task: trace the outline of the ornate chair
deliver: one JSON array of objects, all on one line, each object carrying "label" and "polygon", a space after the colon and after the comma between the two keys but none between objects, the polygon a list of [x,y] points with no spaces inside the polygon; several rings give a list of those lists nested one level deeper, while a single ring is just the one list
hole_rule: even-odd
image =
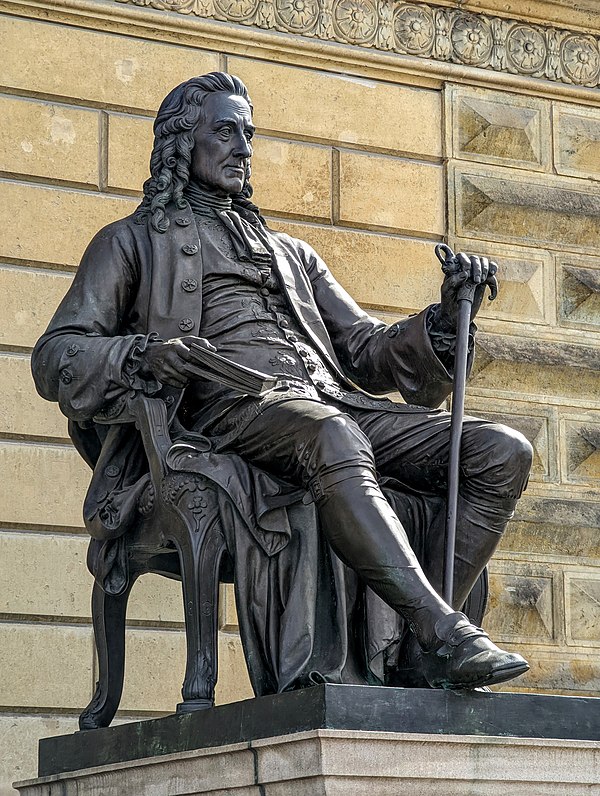
[{"label": "ornate chair", "polygon": [[[177,706],[177,712],[186,712],[213,707],[217,674],[218,591],[220,582],[233,582],[234,563],[229,553],[223,528],[217,483],[199,473],[174,470],[169,465],[167,456],[173,444],[169,435],[166,403],[161,399],[138,395],[128,400],[127,408],[110,422],[134,422],[141,435],[150,470],[150,480],[139,502],[140,520],[122,539],[128,575],[127,583],[119,594],[108,594],[96,580],[92,595],[92,618],[99,665],[99,677],[93,698],[80,717],[79,723],[81,730],[109,726],[118,708],[123,688],[125,656],[125,625],[128,599],[136,578],[145,573],[154,573],[182,581],[187,649],[187,660],[182,692],[183,701]],[[464,608],[474,622],[481,623],[487,599],[487,573],[484,572]]]}]

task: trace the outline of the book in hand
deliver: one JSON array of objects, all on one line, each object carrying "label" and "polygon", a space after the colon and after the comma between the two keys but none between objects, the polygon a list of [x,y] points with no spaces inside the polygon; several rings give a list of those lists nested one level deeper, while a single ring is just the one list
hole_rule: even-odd
[{"label": "book in hand", "polygon": [[247,394],[258,397],[276,386],[278,378],[236,363],[204,347],[192,342],[189,347],[191,354],[190,361],[204,378],[215,381]]}]

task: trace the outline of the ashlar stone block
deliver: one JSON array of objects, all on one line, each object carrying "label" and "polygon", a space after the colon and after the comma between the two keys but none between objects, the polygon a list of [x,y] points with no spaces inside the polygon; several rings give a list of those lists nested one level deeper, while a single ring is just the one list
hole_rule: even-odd
[{"label": "ashlar stone block", "polygon": [[[228,57],[228,71],[239,76],[247,85],[255,107],[255,121],[262,130],[345,144],[351,144],[432,157],[440,157],[442,153],[441,130],[441,97],[439,91],[419,89],[329,72],[323,72],[239,57]],[[373,124],[377,119],[386,119],[385,124]]]},{"label": "ashlar stone block", "polygon": [[454,250],[486,256],[498,264],[498,276],[499,290],[497,298],[492,302],[484,300],[478,317],[503,320],[542,324],[549,324],[553,322],[554,285],[554,266],[550,254],[546,251],[507,246],[499,243],[494,243],[458,238],[451,241]]},{"label": "ashlar stone block", "polygon": [[0,470],[3,474],[0,484],[0,522],[5,526],[15,523],[26,526],[37,525],[80,529],[83,525],[82,510],[83,501],[92,472],[74,449],[68,445],[15,443],[5,442],[0,444]]},{"label": "ashlar stone block", "polygon": [[450,127],[450,139],[452,156],[457,158],[542,171],[547,170],[551,161],[550,144],[550,102],[508,93],[469,88],[451,87],[446,93],[446,114]]},{"label": "ashlar stone block", "polygon": [[51,625],[38,623],[25,624],[4,622],[0,624],[0,651],[3,675],[0,681],[0,705],[9,708],[37,708],[40,713],[49,708],[77,709],[89,701],[92,682],[92,629],[88,626]]},{"label": "ashlar stone block", "polygon": [[[120,710],[132,712],[149,711],[155,713],[172,713],[181,699],[181,689],[185,672],[186,654],[185,632],[181,629],[165,630],[129,628],[126,634],[126,667],[123,697],[120,704]],[[219,677],[216,693],[216,702],[220,704],[252,697],[252,690],[249,683],[239,635],[231,633],[219,633],[218,662]]]},{"label": "ashlar stone block", "polygon": [[67,419],[60,411],[57,404],[43,400],[36,391],[31,374],[29,355],[15,355],[0,353],[0,382],[2,386],[2,402],[0,406],[0,432],[18,438],[36,437],[68,440]]},{"label": "ashlar stone block", "polygon": [[15,175],[21,174],[99,186],[98,173],[100,128],[98,112],[51,103],[5,96],[0,98],[0,115],[5,121],[0,130],[0,170]]},{"label": "ashlar stone block", "polygon": [[136,116],[125,114],[109,113],[108,118],[108,161],[107,184],[108,188],[112,189],[132,191],[141,193],[143,184],[150,175],[149,166],[150,156],[153,144],[153,119],[148,117]]},{"label": "ashlar stone block", "polygon": [[257,136],[255,140],[252,162],[252,184],[254,188],[256,201],[264,211],[325,220],[330,221],[332,213],[332,150],[328,147],[305,144]]},{"label": "ashlar stone block", "polygon": [[570,643],[582,646],[600,646],[600,575],[596,572],[590,572],[585,573],[581,572],[576,573],[570,572],[565,573],[565,593],[567,628],[567,636]]},{"label": "ashlar stone block", "polygon": [[565,448],[563,458],[563,479],[569,482],[580,482],[596,484],[600,481],[600,423],[593,421],[592,417],[573,419],[567,418],[562,421],[561,435]]},{"label": "ashlar stone block", "polygon": [[[175,85],[193,76],[219,69],[219,54],[130,36],[123,36],[69,26],[7,16],[0,20],[3,49],[3,84],[9,88],[87,101],[103,107],[107,105],[155,112],[164,97]],[[73,68],[73,64],[84,64],[86,68]]]},{"label": "ashlar stone block", "polygon": [[237,632],[239,625],[235,603],[235,597],[233,584],[222,583],[219,589],[219,628],[226,632]]},{"label": "ashlar stone block", "polygon": [[432,164],[387,157],[341,151],[340,156],[340,204],[339,217],[341,222],[356,226],[383,227],[432,235],[444,235],[445,220],[444,215],[444,177],[442,167]]},{"label": "ashlar stone block", "polygon": [[596,108],[589,108],[555,103],[553,116],[554,122],[554,155],[556,171],[561,174],[585,178],[600,179],[600,110]]},{"label": "ashlar stone block", "polygon": [[90,616],[90,599],[93,580],[86,567],[87,538],[60,534],[14,533],[3,530],[0,534],[0,560],[2,564],[2,577],[0,581],[0,613],[17,615],[23,617],[47,617],[86,618]]},{"label": "ashlar stone block", "polygon": [[0,343],[4,348],[15,347],[32,347],[44,331],[54,312],[71,284],[72,275],[51,270],[47,270],[0,265]]},{"label": "ashlar stone block", "polygon": [[[13,217],[13,223],[5,227],[0,252],[1,257],[15,261],[36,262],[68,266],[77,266],[89,241],[102,227],[133,212],[138,203],[135,199],[96,194],[90,192],[61,188],[43,187],[39,185],[2,181],[0,185],[0,213]],[[19,214],[14,213],[14,207],[19,207]],[[39,219],[44,218],[44,224],[40,226]]]},{"label": "ashlar stone block", "polygon": [[485,619],[485,625],[492,637],[505,641],[519,641],[529,643],[556,643],[555,639],[553,593],[553,580],[550,574],[543,576],[531,574],[526,567],[518,567],[515,573],[492,571],[490,575],[490,598]]},{"label": "ashlar stone block", "polygon": [[4,751],[0,757],[0,796],[15,796],[11,785],[13,781],[28,777],[34,777],[37,773],[37,760],[38,742],[40,738],[77,732],[77,716],[48,716],[7,714],[0,717],[0,748]]},{"label": "ashlar stone block", "polygon": [[561,324],[584,329],[598,330],[600,326],[600,258],[574,258],[563,255],[558,257],[558,309]]},{"label": "ashlar stone block", "polygon": [[[165,624],[182,628],[184,621],[183,610],[182,587],[180,582],[155,574],[146,574],[137,579],[128,602],[127,621],[141,621],[159,626]],[[90,575],[88,587],[91,595],[92,580]]]},{"label": "ashlar stone block", "polygon": [[[329,147],[258,136],[254,138],[253,170],[252,182],[255,192],[255,200],[264,211],[327,220],[331,219],[332,155]],[[153,142],[152,119],[120,114],[109,114],[108,187],[114,189],[140,193],[144,182],[149,176],[149,162]]]},{"label": "ashlar stone block", "polygon": [[521,244],[596,253],[600,245],[600,227],[597,222],[600,211],[600,185],[561,178],[522,175],[515,171],[495,169],[478,170],[461,166],[455,169],[449,180],[449,200],[454,209],[450,214],[452,232],[460,236],[512,242]]},{"label": "ashlar stone block", "polygon": [[275,219],[271,223],[274,228],[308,242],[325,261],[337,279],[360,304],[377,310],[390,311],[389,322],[393,322],[398,315],[417,311],[430,304],[439,300],[439,287],[442,279],[439,262],[434,254],[433,243],[405,237],[306,224],[301,224]]}]

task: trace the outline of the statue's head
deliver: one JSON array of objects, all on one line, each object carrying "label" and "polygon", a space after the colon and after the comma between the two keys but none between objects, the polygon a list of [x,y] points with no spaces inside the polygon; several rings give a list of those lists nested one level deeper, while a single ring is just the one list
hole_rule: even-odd
[{"label": "statue's head", "polygon": [[253,193],[249,182],[253,132],[252,107],[246,87],[238,77],[221,72],[214,72],[188,80],[175,88],[163,99],[154,124],[154,144],[150,160],[150,178],[143,184],[144,197],[136,215],[140,220],[150,214],[152,226],[159,231],[166,231],[169,225],[165,212],[166,205],[173,201],[180,208],[185,207],[184,191],[191,178],[220,196],[231,196],[240,200],[248,199]]}]

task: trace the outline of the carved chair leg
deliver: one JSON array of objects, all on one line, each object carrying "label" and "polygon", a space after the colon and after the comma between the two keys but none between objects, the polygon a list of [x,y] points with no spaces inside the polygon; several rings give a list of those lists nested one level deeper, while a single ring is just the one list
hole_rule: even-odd
[{"label": "carved chair leg", "polygon": [[92,614],[95,642],[98,658],[99,673],[94,696],[79,718],[79,726],[81,730],[93,729],[109,726],[118,708],[123,688],[125,653],[125,625],[127,602],[136,577],[130,575],[130,581],[127,589],[122,595],[114,596],[106,594],[96,582],[92,594]]},{"label": "carved chair leg", "polygon": [[212,707],[214,703],[214,692],[217,679],[218,649],[218,591],[221,560],[225,550],[224,540],[215,523],[203,533],[192,532],[186,542],[178,545],[180,555],[187,643],[187,660],[185,677],[182,689],[183,702],[177,705],[178,714]]}]

